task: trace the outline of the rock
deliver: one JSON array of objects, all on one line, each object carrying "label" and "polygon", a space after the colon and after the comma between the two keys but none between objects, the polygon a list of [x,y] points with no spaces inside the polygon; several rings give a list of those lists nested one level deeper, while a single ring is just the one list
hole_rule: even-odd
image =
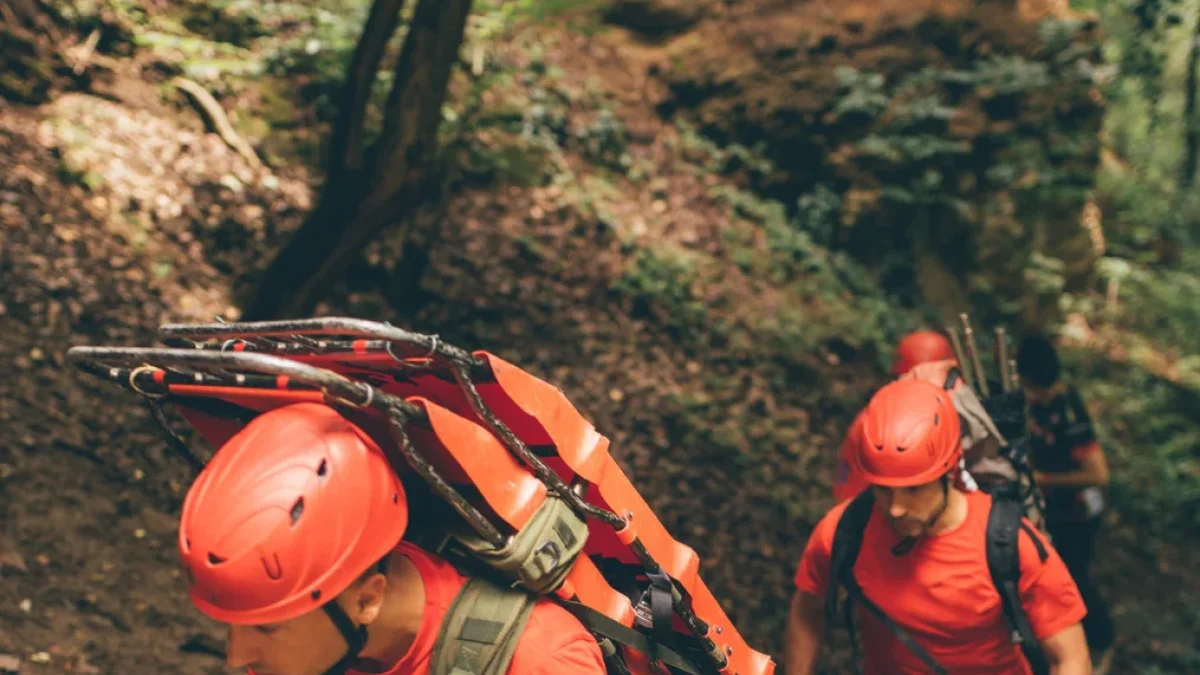
[{"label": "rock", "polygon": [[16,656],[8,654],[0,654],[0,674],[9,675],[16,675],[20,672],[22,663],[21,659]]}]

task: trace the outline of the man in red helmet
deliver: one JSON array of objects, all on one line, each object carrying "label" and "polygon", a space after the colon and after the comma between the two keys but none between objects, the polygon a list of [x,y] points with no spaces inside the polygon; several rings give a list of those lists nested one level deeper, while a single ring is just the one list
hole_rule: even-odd
[{"label": "man in red helmet", "polygon": [[951,343],[942,333],[930,330],[919,330],[904,336],[897,345],[892,370],[893,375],[901,376],[919,364],[956,358]]},{"label": "man in red helmet", "polygon": [[[259,415],[220,449],[189,490],[182,511],[179,545],[194,605],[207,616],[229,625],[227,659],[229,666],[248,669],[256,675],[307,675],[357,673],[420,675],[430,673],[443,621],[468,579],[443,559],[401,540],[408,526],[409,506],[401,482],[372,438],[328,406],[301,402]],[[597,641],[569,611],[544,598],[538,598],[512,652],[508,675],[604,674],[605,669]],[[448,656],[455,667],[469,650],[460,649]],[[467,658],[461,672],[480,672]],[[489,638],[477,631],[469,639],[486,642]]]},{"label": "man in red helmet", "polygon": [[[918,365],[931,362],[956,359],[953,349],[949,341],[943,334],[929,330],[919,330],[904,336],[897,345],[892,368],[892,374],[898,377],[906,374]],[[854,473],[851,459],[861,437],[862,412],[852,423],[839,451],[833,486],[835,499],[840,502],[853,497],[867,487],[866,480]]]},{"label": "man in red helmet", "polygon": [[[1057,675],[1085,675],[1091,672],[1088,650],[1080,622],[1086,611],[1077,589],[1058,554],[1016,511],[1007,533],[1014,575],[1005,595],[1000,592],[989,546],[993,545],[993,501],[986,492],[964,492],[956,481],[962,455],[958,415],[947,391],[922,379],[897,380],[878,391],[864,410],[859,442],[851,459],[871,488],[855,499],[834,507],[819,523],[811,535],[795,576],[796,586],[786,636],[786,675],[813,674],[825,631],[837,616],[837,591],[840,586],[866,611],[858,613],[866,674],[969,673],[980,675],[1020,674],[1035,672],[1012,639],[1011,616],[1023,617],[1022,631],[1040,644],[1041,671]],[[1019,612],[1010,611],[1008,597],[1019,604]],[[861,524],[855,534],[847,523],[856,520]]]}]

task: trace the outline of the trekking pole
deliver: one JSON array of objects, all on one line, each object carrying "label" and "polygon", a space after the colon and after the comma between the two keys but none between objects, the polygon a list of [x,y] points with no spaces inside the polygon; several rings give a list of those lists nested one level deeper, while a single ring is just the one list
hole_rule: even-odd
[{"label": "trekking pole", "polygon": [[955,328],[951,325],[947,325],[946,330],[951,342],[954,353],[964,380],[968,387],[974,388],[973,380],[970,368],[970,364],[967,360],[959,337]]},{"label": "trekking pole", "polygon": [[1012,390],[1012,383],[1007,344],[1007,335],[1004,327],[999,326],[995,328],[995,334],[997,359],[1000,371],[1002,392],[1007,393]]},{"label": "trekking pole", "polygon": [[990,396],[989,388],[987,382],[987,378],[982,366],[969,317],[968,313],[960,313],[960,320],[963,326],[963,331],[967,349],[978,379],[979,389],[984,397]]}]

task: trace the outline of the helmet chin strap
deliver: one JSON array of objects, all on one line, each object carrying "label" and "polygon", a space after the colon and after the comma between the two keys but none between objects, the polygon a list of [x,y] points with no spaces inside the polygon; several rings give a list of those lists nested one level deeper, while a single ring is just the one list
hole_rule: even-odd
[{"label": "helmet chin strap", "polygon": [[[343,675],[359,661],[359,654],[367,643],[368,633],[366,625],[356,626],[348,615],[335,598],[324,604],[322,608],[338,630],[347,644],[347,650],[340,660],[324,672],[323,675]],[[386,576],[388,567],[388,558],[384,557],[378,564],[377,571]]]},{"label": "helmet chin strap", "polygon": [[911,551],[921,536],[935,525],[942,516],[948,507],[949,477],[949,473],[942,475],[941,481],[943,500],[942,504],[926,522],[923,527],[921,534],[903,539],[891,549],[894,556],[902,556]]},{"label": "helmet chin strap", "polygon": [[366,644],[368,635],[366,625],[356,626],[336,600],[332,600],[322,606],[326,613],[335,625],[347,643],[348,649],[341,659],[322,674],[324,675],[344,675],[358,660],[358,655]]}]

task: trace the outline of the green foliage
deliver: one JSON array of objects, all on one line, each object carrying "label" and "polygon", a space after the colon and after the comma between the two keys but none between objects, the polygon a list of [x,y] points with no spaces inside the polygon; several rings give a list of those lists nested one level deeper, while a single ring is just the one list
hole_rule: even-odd
[{"label": "green foliage", "polygon": [[690,341],[689,336],[705,330],[706,305],[695,289],[698,279],[695,259],[681,250],[667,246],[652,248],[642,248],[637,250],[622,276],[615,281],[612,290],[631,299],[635,316],[657,319],[678,337]]},{"label": "green foliage", "polygon": [[878,73],[862,72],[847,66],[839,66],[836,72],[837,81],[842,93],[833,109],[833,113],[840,118],[858,116],[873,118],[885,110],[889,104],[891,99],[885,88],[885,77]]},{"label": "green foliage", "polygon": [[[1097,154],[1096,128],[1085,121],[1097,117],[1084,105],[1085,120],[1059,113],[1048,101],[1087,101],[1087,90],[1098,78],[1091,46],[1076,39],[1080,23],[1045,21],[1040,26],[1044,41],[1038,52],[1000,53],[890,75],[840,68],[837,74],[840,95],[830,110],[847,139],[838,151],[838,173],[857,194],[854,210],[829,241],[895,280],[921,280],[912,251],[920,250],[944,267],[948,276],[964,282],[987,319],[1011,321],[1015,315],[1037,306],[1056,307],[1054,299],[1064,286],[1085,277],[1088,262],[1076,219],[1092,185],[1091,167]],[[1038,227],[1057,231],[1053,237],[1032,237]],[[1056,258],[1073,262],[1057,269],[1050,261]]]},{"label": "green foliage", "polygon": [[808,354],[833,341],[852,349],[877,355],[882,367],[887,345],[912,326],[910,316],[894,310],[895,300],[881,292],[878,276],[844,252],[833,251],[814,242],[811,232],[826,230],[839,205],[838,197],[829,188],[821,186],[799,197],[797,211],[790,217],[781,202],[761,198],[747,191],[724,186],[712,190],[712,196],[730,208],[733,222],[731,238],[747,226],[764,234],[765,250],[750,247],[738,248],[735,240],[734,257],[747,274],[784,288],[790,303],[762,318],[753,328],[755,339],[779,354]]},{"label": "green foliage", "polygon": [[1109,311],[1107,321],[1125,333],[1143,336],[1162,349],[1193,360],[1197,360],[1197,337],[1200,333],[1200,277],[1192,270],[1151,270],[1114,257],[1102,261],[1100,269],[1103,280],[1117,280],[1120,290],[1117,309]]},{"label": "green foliage", "polygon": [[685,159],[696,164],[706,172],[722,175],[729,175],[743,170],[751,181],[760,180],[772,174],[776,168],[774,163],[766,156],[765,143],[761,143],[752,148],[736,143],[720,146],[711,139],[700,133],[698,129],[684,118],[679,117],[674,120],[675,127],[679,134]]},{"label": "green foliage", "polygon": [[[295,92],[301,104],[314,106],[317,119],[328,122],[335,118],[347,66],[359,39],[370,5],[367,0],[344,0],[315,6],[290,3],[265,3],[261,9],[263,24],[271,29],[272,39],[260,41],[260,56],[267,71],[278,78],[286,78],[296,83]],[[391,40],[372,92],[371,106],[374,120],[378,118],[393,78],[391,69],[407,31],[402,24]]]},{"label": "green foliage", "polygon": [[[1114,507],[1139,529],[1159,540],[1200,534],[1200,431],[1192,414],[1181,406],[1181,389],[1135,366],[1120,366],[1097,358],[1087,359],[1076,353],[1069,362],[1083,374],[1079,385],[1098,424],[1100,440],[1113,456],[1111,493]],[[1189,395],[1194,404],[1198,389]]]}]

